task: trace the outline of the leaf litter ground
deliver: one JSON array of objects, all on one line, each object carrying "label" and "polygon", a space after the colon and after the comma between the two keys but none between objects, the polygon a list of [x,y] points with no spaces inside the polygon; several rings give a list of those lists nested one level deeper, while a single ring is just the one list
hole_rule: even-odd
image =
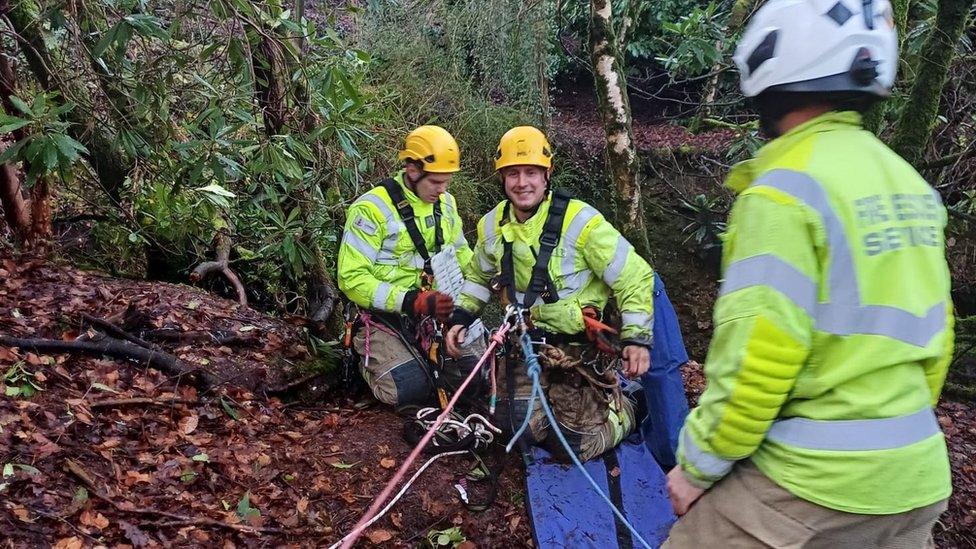
[{"label": "leaf litter ground", "polygon": [[[0,371],[17,365],[33,374],[42,390],[29,399],[6,397],[0,402],[0,530],[4,535],[0,545],[16,547],[173,546],[320,546],[332,543],[349,530],[409,451],[401,436],[402,420],[378,408],[358,410],[334,394],[315,407],[285,403],[259,394],[261,389],[283,382],[282,375],[311,357],[298,328],[187,286],[116,279],[46,262],[30,261],[19,264],[8,258],[0,261],[0,334],[70,340],[83,333],[82,312],[100,318],[127,318],[145,330],[194,331],[240,336],[245,342],[227,346],[205,341],[164,343],[165,350],[232,383],[209,391],[136,363],[68,355],[44,355],[0,346]],[[453,486],[471,465],[467,459],[451,457],[440,460],[423,474],[393,511],[366,533],[362,545],[416,546],[431,533],[457,527],[467,540],[464,547],[531,546],[519,463],[512,457],[505,467],[495,505],[483,513],[465,511]],[[971,404],[942,402],[938,415],[949,442],[955,488],[949,509],[935,531],[939,547],[976,547],[976,469],[970,457],[976,453],[976,412]],[[682,370],[693,403],[705,385],[700,366],[693,362]],[[681,302],[679,294],[673,297],[679,310],[709,305]]]}]

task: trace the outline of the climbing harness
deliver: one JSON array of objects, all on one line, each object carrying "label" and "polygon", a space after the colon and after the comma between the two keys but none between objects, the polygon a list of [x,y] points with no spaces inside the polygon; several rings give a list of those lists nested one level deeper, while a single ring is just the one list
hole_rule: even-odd
[{"label": "climbing harness", "polygon": [[[405,197],[399,183],[392,179],[387,179],[381,182],[381,186],[385,189],[395,206],[403,224],[407,231],[416,251],[424,261],[422,281],[422,289],[430,289],[433,279],[433,273],[430,263],[430,253],[418,226],[418,221],[410,204]],[[439,197],[433,208],[433,219],[435,235],[434,252],[439,252],[444,244],[443,230],[441,224],[441,201]]]},{"label": "climbing harness", "polygon": [[[552,191],[552,199],[539,241],[540,246],[522,303],[518,303],[515,287],[515,274],[512,242],[503,239],[503,253],[501,261],[501,274],[495,285],[496,289],[504,289],[509,304],[518,304],[527,310],[540,296],[546,304],[558,301],[559,297],[548,270],[548,266],[553,253],[560,240],[564,219],[572,196],[565,190],[557,188]],[[501,224],[506,223],[509,217],[510,202],[506,200],[502,215]]]}]

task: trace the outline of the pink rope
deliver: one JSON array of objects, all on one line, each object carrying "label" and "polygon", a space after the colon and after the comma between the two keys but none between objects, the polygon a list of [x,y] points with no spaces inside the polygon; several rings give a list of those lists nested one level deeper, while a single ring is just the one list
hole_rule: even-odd
[{"label": "pink rope", "polygon": [[371,354],[371,329],[374,327],[393,336],[397,336],[392,331],[381,323],[373,322],[369,313],[364,312],[359,314],[365,328],[364,339],[364,346],[365,362],[364,366],[368,366],[368,362]]},{"label": "pink rope", "polygon": [[392,493],[397,484],[404,478],[407,470],[419,456],[436,431],[447,418],[462,393],[475,377],[487,358],[494,352],[495,347],[504,343],[504,336],[511,327],[507,324],[503,324],[496,333],[491,336],[491,342],[486,351],[461,385],[428,431],[411,452],[395,474],[374,501],[365,514],[361,517],[352,531],[346,537],[346,541],[341,545],[341,549],[350,549],[366,528],[367,524],[380,509]]}]

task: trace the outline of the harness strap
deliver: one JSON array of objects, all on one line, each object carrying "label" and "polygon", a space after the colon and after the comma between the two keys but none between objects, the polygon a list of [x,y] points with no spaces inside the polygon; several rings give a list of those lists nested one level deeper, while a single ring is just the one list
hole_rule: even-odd
[{"label": "harness strap", "polygon": [[[412,207],[406,199],[399,183],[391,178],[382,180],[381,184],[392,200],[412,242],[416,251],[424,261],[423,271],[432,278],[433,274],[430,262],[430,253],[427,248]],[[434,253],[440,252],[444,244],[443,230],[441,224],[441,200],[439,197],[433,206],[435,236]]]},{"label": "harness strap", "polygon": [[[540,238],[540,246],[525,295],[522,306],[526,308],[531,307],[539,296],[547,303],[554,303],[560,299],[549,274],[548,266],[554,250],[559,242],[565,217],[572,195],[566,190],[555,188],[553,194],[547,217]],[[506,292],[510,303],[518,303],[515,290],[514,260],[512,250],[512,243],[503,239],[502,273],[501,284],[507,287]],[[503,210],[501,225],[508,221],[510,202],[506,202]]]}]

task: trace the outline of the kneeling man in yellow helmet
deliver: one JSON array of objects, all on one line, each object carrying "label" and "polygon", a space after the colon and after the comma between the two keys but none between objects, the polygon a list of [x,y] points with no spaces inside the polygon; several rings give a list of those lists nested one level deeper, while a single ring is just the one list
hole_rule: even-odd
[{"label": "kneeling man in yellow helmet", "polygon": [[338,256],[338,280],[340,289],[362,312],[348,323],[346,342],[357,353],[362,374],[377,400],[399,408],[433,404],[435,393],[443,394],[443,384],[455,383],[474,366],[470,356],[456,361],[439,356],[436,341],[438,326],[449,318],[454,308],[453,298],[437,289],[430,258],[450,247],[456,260],[459,279],[461,266],[471,258],[472,253],[464,237],[455,199],[446,191],[453,174],[460,169],[459,148],[454,138],[445,129],[435,126],[421,126],[409,134],[399,155],[404,169],[361,196],[350,206]]},{"label": "kneeling man in yellow helmet", "polygon": [[[515,127],[502,136],[496,154],[495,167],[501,177],[507,199],[480,219],[474,256],[465,269],[465,284],[446,341],[450,353],[459,355],[465,328],[496,295],[503,305],[517,303],[529,311],[530,326],[543,369],[540,379],[562,430],[580,459],[590,459],[619,444],[636,426],[634,403],[620,393],[614,363],[620,357],[625,375],[636,378],[649,369],[653,319],[653,271],[629,243],[596,209],[549,185],[552,168],[552,149],[543,133],[534,127]],[[500,393],[497,416],[499,428],[515,430],[526,416],[531,383],[520,351],[503,358],[498,370]],[[536,401],[523,442],[541,444],[558,454],[564,453],[551,430],[541,405]],[[602,315],[611,295],[615,296],[621,314],[620,351],[613,341],[616,331]]]}]

